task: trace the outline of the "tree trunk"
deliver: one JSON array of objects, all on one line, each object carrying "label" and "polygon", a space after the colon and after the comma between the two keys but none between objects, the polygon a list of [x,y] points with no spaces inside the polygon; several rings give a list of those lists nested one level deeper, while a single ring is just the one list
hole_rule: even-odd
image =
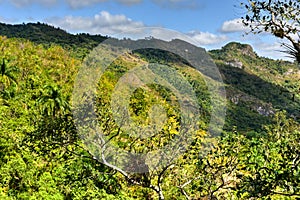
[{"label": "tree trunk", "polygon": [[159,200],[164,200],[165,199],[163,193],[161,189],[159,191]]},{"label": "tree trunk", "polygon": [[296,61],[297,61],[299,65],[300,63],[300,41],[298,42],[293,42],[293,45],[295,49],[297,52],[296,56],[294,57],[296,57]]}]

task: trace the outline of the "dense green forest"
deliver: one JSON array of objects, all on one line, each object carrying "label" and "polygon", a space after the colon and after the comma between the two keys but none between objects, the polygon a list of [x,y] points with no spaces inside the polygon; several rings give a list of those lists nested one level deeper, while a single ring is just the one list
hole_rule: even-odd
[{"label": "dense green forest", "polygon": [[[122,149],[130,152],[143,153],[158,149],[178,137],[181,124],[178,99],[173,92],[157,84],[151,84],[136,89],[128,102],[130,114],[135,123],[145,125],[149,123],[149,111],[153,105],[159,104],[166,112],[165,120],[158,134],[143,138],[133,138],[124,130],[120,130],[110,106],[114,90],[120,78],[138,66],[148,63],[160,63],[181,74],[194,89],[200,109],[199,130],[192,130],[193,141],[181,155],[166,166],[153,170],[149,168],[143,173],[126,173],[96,157],[82,140],[78,133],[73,114],[72,96],[77,75],[87,55],[101,42],[107,39],[107,36],[83,34],[72,35],[58,28],[39,23],[17,25],[0,24],[0,146],[0,199],[279,199],[288,199],[295,200],[300,198],[300,132],[299,128],[300,114],[300,71],[297,64],[286,61],[270,59],[258,56],[249,45],[232,42],[219,49],[208,52],[221,73],[223,83],[212,82],[223,86],[226,90],[226,116],[222,134],[212,139],[213,147],[206,152],[204,148],[209,134],[209,125],[212,107],[211,96],[205,82],[206,77],[198,71],[184,59],[175,54],[157,49],[143,49],[124,54],[110,64],[99,81],[94,99],[97,122],[106,136],[111,138],[110,142]],[[131,163],[147,168],[146,160],[144,163]],[[125,44],[128,40],[119,40]],[[153,43],[158,41],[152,37]]]}]

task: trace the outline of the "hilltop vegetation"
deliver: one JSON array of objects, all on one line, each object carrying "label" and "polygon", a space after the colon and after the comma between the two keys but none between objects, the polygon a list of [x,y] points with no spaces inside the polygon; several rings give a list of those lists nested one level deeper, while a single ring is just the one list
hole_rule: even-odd
[{"label": "hilltop vegetation", "polygon": [[[277,60],[273,60],[268,58],[260,57],[255,53],[250,45],[242,44],[233,42],[228,44],[219,50],[213,50],[209,52],[217,65],[223,77],[224,82],[227,84],[227,96],[231,103],[230,103],[229,107],[233,106],[233,109],[237,109],[241,111],[241,115],[235,111],[233,112],[238,115],[234,120],[236,120],[236,125],[244,126],[247,129],[246,125],[248,120],[253,122],[257,120],[257,124],[267,123],[270,118],[268,116],[275,112],[277,110],[286,110],[289,114],[291,116],[299,120],[299,102],[300,96],[299,92],[300,85],[299,81],[300,73],[299,68],[296,63],[291,63],[287,61]],[[261,114],[259,115],[253,116],[252,121],[250,116],[246,117],[245,121],[239,121],[243,119],[243,116],[250,112],[248,111]],[[257,125],[252,124],[252,127]]]},{"label": "hilltop vegetation", "polygon": [[[227,112],[224,129],[219,137],[213,138],[213,148],[207,151],[202,147],[209,142],[205,139],[209,134],[209,124],[211,117],[212,104],[209,91],[205,82],[205,74],[201,74],[185,60],[169,52],[152,49],[144,49],[125,54],[111,63],[99,81],[94,101],[99,125],[113,144],[120,148],[133,153],[145,153],[158,149],[179,137],[182,124],[179,101],[174,92],[158,84],[148,84],[135,90],[129,100],[130,115],[135,123],[145,127],[151,123],[149,111],[153,105],[160,105],[166,112],[165,120],[157,135],[144,138],[134,138],[128,131],[120,129],[110,105],[119,79],[134,68],[150,63],[158,63],[166,65],[180,74],[189,82],[195,92],[200,109],[199,130],[191,130],[193,139],[187,150],[165,168],[151,169],[149,163],[133,163],[126,168],[130,169],[136,165],[149,171],[142,174],[132,173],[124,174],[116,168],[99,161],[78,135],[72,111],[72,95],[76,76],[82,64],[82,59],[101,41],[107,37],[80,34],[72,35],[44,24],[10,25],[1,24],[0,33],[0,67],[0,199],[198,199],[298,199],[300,195],[300,151],[299,110],[300,106],[299,87],[299,69],[295,64],[284,61],[276,61],[258,56],[249,45],[231,43],[219,50],[215,50],[208,52],[220,70],[227,93]],[[173,45],[179,44],[180,40],[174,40]],[[185,44],[187,49],[196,47]],[[157,44],[161,41],[153,39]]]},{"label": "hilltop vegetation", "polygon": [[92,35],[84,33],[74,35],[68,33],[62,29],[53,27],[43,23],[36,23],[20,24],[12,25],[8,24],[0,23],[0,34],[9,38],[21,38],[32,41],[37,44],[41,44],[46,47],[48,47],[54,44],[58,45],[63,47],[69,51],[75,51],[74,55],[79,58],[83,58],[91,49],[95,47],[101,42],[108,38],[107,36],[96,35]]}]

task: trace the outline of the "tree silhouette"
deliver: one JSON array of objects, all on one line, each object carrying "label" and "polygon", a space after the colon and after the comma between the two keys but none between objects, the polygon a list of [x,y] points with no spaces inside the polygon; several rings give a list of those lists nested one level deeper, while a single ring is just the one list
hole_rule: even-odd
[{"label": "tree silhouette", "polygon": [[17,82],[15,75],[15,74],[18,70],[17,67],[13,66],[10,66],[8,63],[10,62],[4,58],[2,58],[1,68],[0,81],[0,91],[2,91],[7,88],[13,84],[16,84]]},{"label": "tree silhouette", "polygon": [[270,0],[266,1],[258,0],[251,0],[246,3],[241,5],[247,10],[247,14],[242,18],[244,25],[249,27],[253,33],[269,32],[276,37],[283,39],[287,39],[290,43],[290,44],[283,42],[283,46],[287,49],[281,52],[289,53],[289,57],[295,58],[297,62],[300,63],[300,1],[288,0]]},{"label": "tree silhouette", "polygon": [[43,89],[42,94],[38,99],[37,101],[37,105],[38,105],[42,114],[54,117],[57,115],[62,114],[67,110],[69,109],[69,104],[66,99],[63,95],[59,86],[50,84],[46,84]]}]

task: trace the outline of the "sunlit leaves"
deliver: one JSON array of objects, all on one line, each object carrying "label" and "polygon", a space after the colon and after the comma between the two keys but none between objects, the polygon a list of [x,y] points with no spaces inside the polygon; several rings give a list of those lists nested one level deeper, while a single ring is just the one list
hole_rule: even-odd
[{"label": "sunlit leaves", "polygon": [[51,116],[54,116],[58,114],[62,114],[66,113],[64,112],[69,109],[69,104],[66,98],[67,97],[64,97],[59,86],[53,85],[45,85],[43,88],[42,94],[41,95],[37,100],[37,106],[40,107],[41,113],[44,114]]}]

